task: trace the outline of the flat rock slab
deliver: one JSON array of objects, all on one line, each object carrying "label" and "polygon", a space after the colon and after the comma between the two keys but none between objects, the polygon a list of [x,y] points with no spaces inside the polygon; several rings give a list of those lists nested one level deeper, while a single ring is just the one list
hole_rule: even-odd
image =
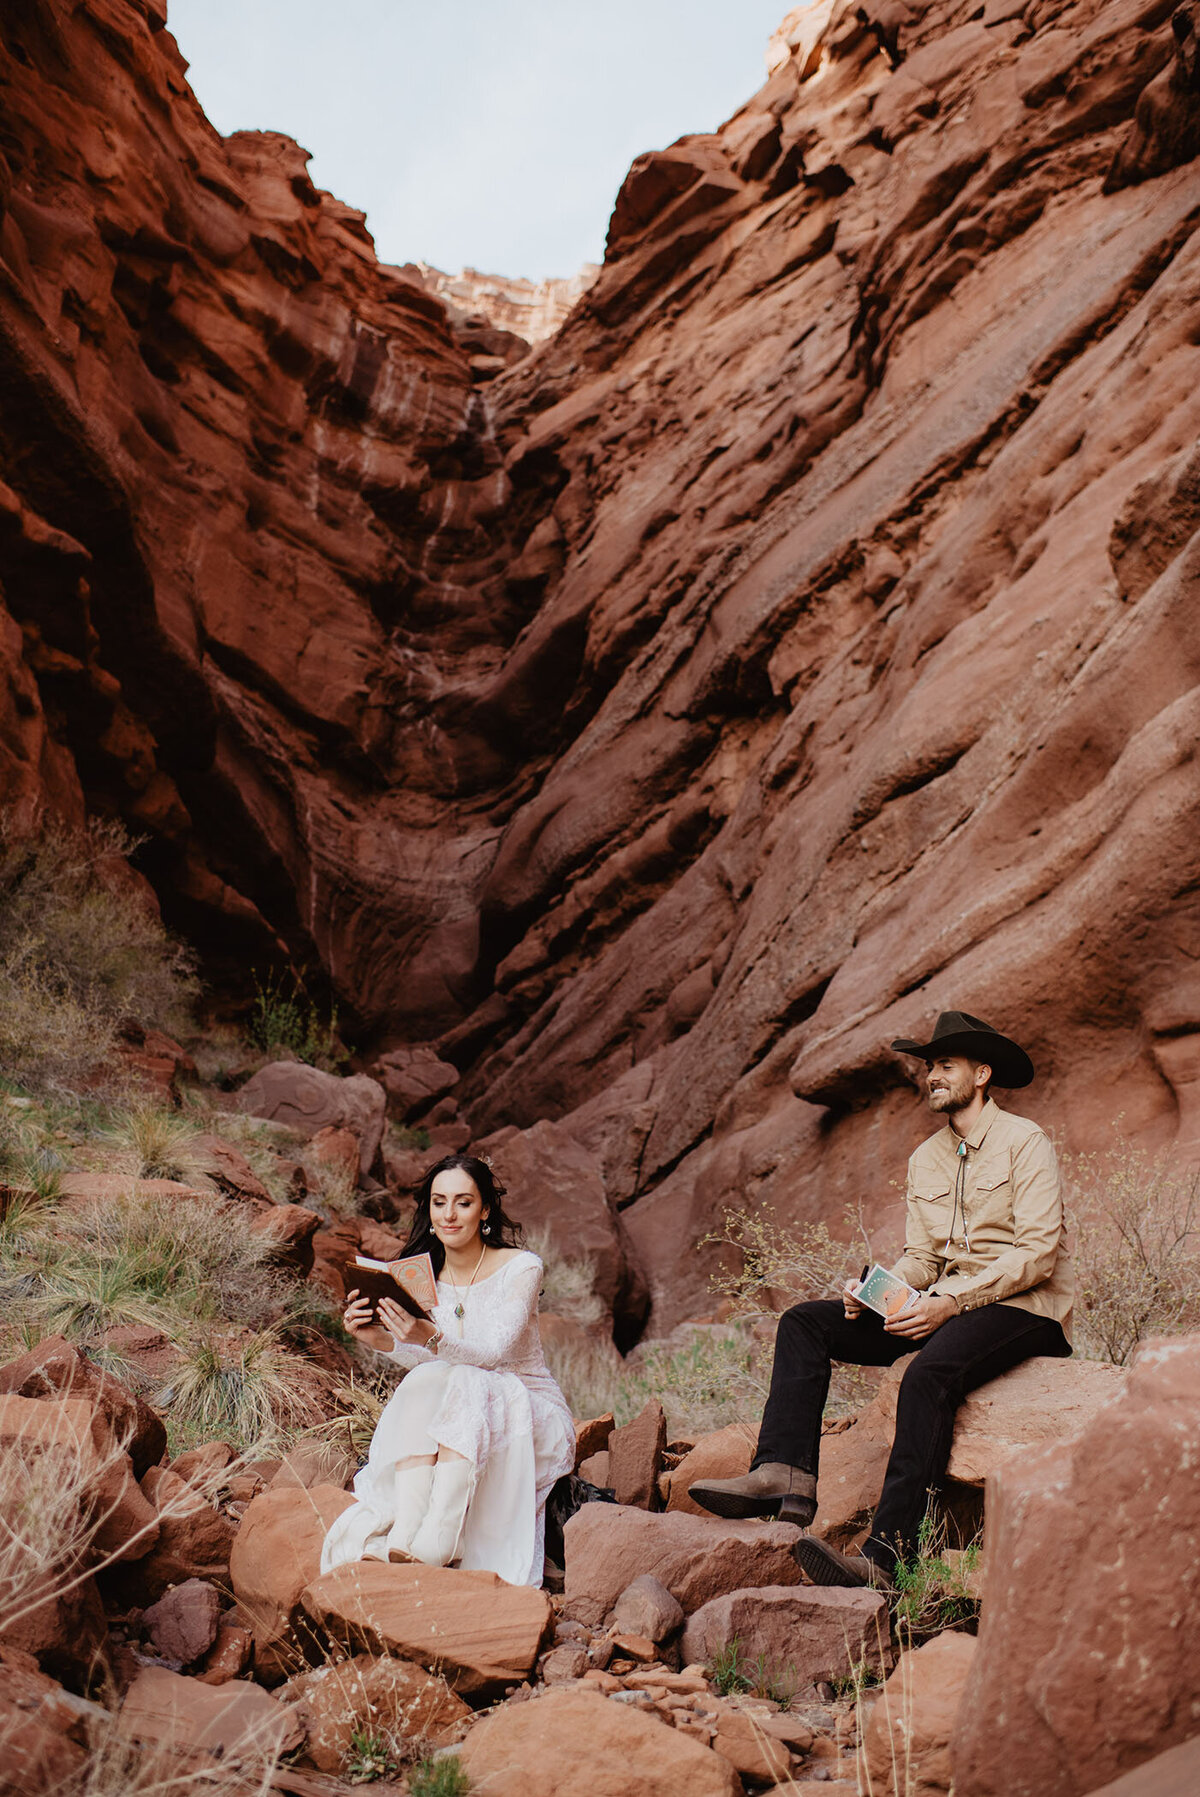
[{"label": "flat rock slab", "polygon": [[622,1593],[639,1575],[650,1574],[667,1588],[688,1615],[719,1595],[751,1587],[800,1584],[802,1576],[790,1552],[801,1531],[783,1523],[739,1522],[675,1513],[654,1514],[632,1507],[598,1503],[585,1505],[565,1526],[565,1614],[592,1627],[606,1621]]},{"label": "flat rock slab", "polygon": [[373,1561],[362,1561],[338,1568],[313,1582],[303,1593],[302,1605],[312,1623],[338,1644],[374,1654],[395,1654],[439,1673],[463,1696],[490,1696],[529,1677],[554,1618],[549,1596],[539,1589],[508,1584],[493,1573],[417,1565],[388,1565]]},{"label": "flat rock slab", "polygon": [[1200,1788],[1200,1735],[1168,1750],[1092,1793],[1090,1797],[1193,1797]]},{"label": "flat rock slab", "polygon": [[587,1692],[554,1690],[531,1702],[503,1707],[473,1729],[459,1756],[473,1788],[492,1797],[740,1797],[742,1785],[730,1763],[705,1745],[630,1707]]},{"label": "flat rock slab", "polygon": [[[979,1488],[989,1476],[1024,1451],[1077,1436],[1104,1406],[1122,1394],[1129,1376],[1126,1370],[1091,1361],[1035,1358],[971,1392],[957,1413],[948,1478]],[[844,1542],[867,1520],[878,1499],[893,1439],[898,1389],[908,1361],[902,1361],[884,1375],[877,1394],[848,1428],[822,1437],[817,1515],[812,1530],[828,1539]]]},{"label": "flat rock slab", "polygon": [[301,1620],[301,1594],[319,1576],[321,1552],[326,1533],[333,1522],[354,1500],[352,1494],[329,1485],[304,1489],[293,1485],[273,1489],[254,1498],[246,1509],[230,1556],[229,1573],[235,1596],[254,1634],[256,1670],[274,1678],[303,1664],[296,1642],[296,1623]]},{"label": "flat rock slab", "polygon": [[273,1759],[298,1747],[304,1739],[304,1724],[296,1707],[278,1703],[260,1685],[235,1679],[215,1687],[158,1667],[143,1667],[132,1682],[120,1709],[122,1731],[136,1739],[207,1751],[224,1759]]},{"label": "flat rock slab", "polygon": [[690,1616],[683,1635],[681,1651],[686,1664],[706,1663],[736,1639],[742,1659],[753,1662],[761,1655],[772,1676],[780,1676],[798,1689],[846,1676],[851,1667],[865,1659],[871,1667],[881,1667],[890,1636],[887,1602],[881,1594],[869,1590],[796,1586],[768,1587],[735,1591],[713,1599]]}]

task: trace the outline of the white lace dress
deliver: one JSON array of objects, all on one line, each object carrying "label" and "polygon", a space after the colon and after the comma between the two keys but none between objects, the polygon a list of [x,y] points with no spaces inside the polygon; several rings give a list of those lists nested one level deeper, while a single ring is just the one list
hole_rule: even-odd
[{"label": "white lace dress", "polygon": [[[392,1522],[391,1490],[397,1462],[445,1447],[463,1456],[473,1468],[472,1491],[456,1563],[465,1568],[491,1570],[512,1584],[539,1585],[543,1571],[545,1502],[554,1482],[574,1466],[575,1429],[567,1403],[545,1364],[537,1323],[537,1305],[543,1269],[538,1256],[521,1250],[486,1279],[460,1291],[442,1279],[432,1317],[444,1335],[435,1355],[418,1346],[399,1343],[389,1357],[412,1369],[384,1409],[370,1444],[368,1462],[354,1480],[355,1503],[338,1518],[325,1541],[321,1569],[369,1556],[387,1559],[386,1538]],[[460,1301],[465,1313],[460,1320],[453,1311]]]}]

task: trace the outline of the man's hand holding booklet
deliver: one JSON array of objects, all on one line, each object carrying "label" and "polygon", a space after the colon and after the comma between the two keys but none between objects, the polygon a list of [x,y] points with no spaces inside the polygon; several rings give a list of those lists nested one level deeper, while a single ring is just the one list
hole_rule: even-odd
[{"label": "man's hand holding booklet", "polygon": [[888,1320],[898,1315],[909,1307],[921,1294],[916,1290],[877,1263],[864,1272],[863,1278],[849,1287],[851,1294],[858,1303],[874,1311]]}]

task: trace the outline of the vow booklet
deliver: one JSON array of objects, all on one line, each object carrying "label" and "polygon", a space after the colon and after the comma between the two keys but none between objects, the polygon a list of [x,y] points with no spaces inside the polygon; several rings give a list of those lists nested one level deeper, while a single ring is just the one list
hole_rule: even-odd
[{"label": "vow booklet", "polygon": [[863,1279],[852,1288],[853,1294],[859,1302],[887,1319],[898,1314],[920,1295],[916,1290],[876,1263],[869,1270]]},{"label": "vow booklet", "polygon": [[388,1298],[414,1317],[429,1321],[429,1313],[437,1303],[436,1278],[430,1256],[426,1253],[393,1262],[388,1262],[357,1255],[346,1269],[347,1290],[357,1288],[359,1295],[371,1300],[373,1315],[377,1320],[379,1299]]}]

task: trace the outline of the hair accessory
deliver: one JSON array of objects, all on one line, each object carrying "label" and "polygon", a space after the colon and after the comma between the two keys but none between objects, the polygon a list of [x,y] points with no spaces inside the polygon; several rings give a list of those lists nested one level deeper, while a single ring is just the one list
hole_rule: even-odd
[{"label": "hair accessory", "polygon": [[481,1152],[474,1157],[491,1170],[494,1170],[494,1164],[490,1156],[486,1153]]}]

